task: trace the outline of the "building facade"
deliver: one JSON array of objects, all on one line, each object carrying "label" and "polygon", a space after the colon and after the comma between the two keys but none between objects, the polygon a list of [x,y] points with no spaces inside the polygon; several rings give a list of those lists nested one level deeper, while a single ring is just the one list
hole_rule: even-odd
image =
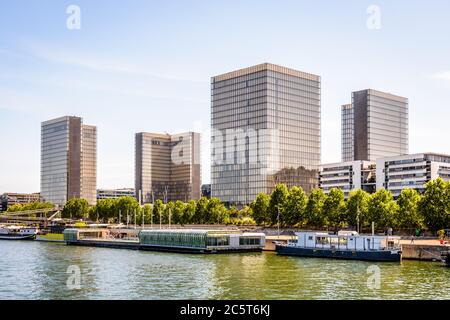
[{"label": "building facade", "polygon": [[321,165],[320,172],[320,186],[324,191],[325,193],[329,193],[332,188],[338,188],[343,191],[346,198],[352,190],[362,189],[363,190],[370,193],[374,192],[376,187],[376,168],[374,162],[366,161],[350,161],[348,162],[344,162]]},{"label": "building facade", "polygon": [[96,204],[96,165],[97,153],[96,149],[97,139],[96,127],[92,126],[84,125],[81,118],[70,116],[63,117],[43,122],[41,125],[41,197],[43,201],[48,201],[60,206],[64,205],[69,199],[76,198],[84,198],[91,204]]},{"label": "building facade", "polygon": [[140,199],[141,203],[152,203],[158,199],[165,201],[175,201],[179,200],[183,201],[196,200],[200,198],[201,194],[200,133],[189,132],[175,135],[152,133],[137,133],[135,137],[135,186],[136,198]]},{"label": "building facade", "polygon": [[135,189],[133,188],[124,188],[120,189],[98,189],[97,192],[97,200],[104,199],[117,199],[117,198],[129,196],[130,197],[135,197]]},{"label": "building facade", "polygon": [[29,194],[25,193],[5,193],[1,195],[0,196],[0,212],[3,211],[7,211],[10,206],[17,204],[26,204],[40,201],[40,193],[33,193]]},{"label": "building facade", "polygon": [[418,154],[413,154],[382,158],[378,159],[376,163],[377,169],[377,189],[385,189],[391,191],[394,197],[398,197],[403,189],[410,188],[423,192],[428,181],[436,179],[440,177],[446,181],[450,181],[450,155],[445,155],[433,153],[422,153]]},{"label": "building facade", "polygon": [[211,79],[211,123],[212,129],[211,164],[211,195],[229,204],[243,205],[252,202],[260,192],[270,193],[277,183],[285,183],[289,186],[301,186],[307,192],[318,186],[318,175],[321,153],[321,81],[319,76],[271,64],[262,64],[216,76]]},{"label": "building facade", "polygon": [[363,160],[374,161],[381,157],[386,157],[407,154],[409,149],[408,132],[408,99],[403,97],[371,89],[352,92],[352,106],[346,105],[342,107],[342,155],[343,161]]},{"label": "building facade", "polygon": [[353,161],[354,157],[354,120],[353,107],[351,103],[346,105],[342,105],[341,110],[341,133],[342,159],[343,162]]}]

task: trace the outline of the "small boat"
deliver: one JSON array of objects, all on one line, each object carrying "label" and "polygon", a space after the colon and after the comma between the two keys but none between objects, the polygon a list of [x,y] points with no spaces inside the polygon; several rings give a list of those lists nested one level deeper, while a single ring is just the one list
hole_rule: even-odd
[{"label": "small boat", "polygon": [[360,235],[355,231],[339,231],[338,234],[331,234],[324,232],[296,232],[297,239],[284,244],[276,243],[276,251],[278,255],[341,259],[354,260],[396,262],[401,261],[401,248],[399,243],[400,237],[390,236],[364,235]]},{"label": "small boat", "polygon": [[35,239],[38,232],[38,229],[33,227],[27,227],[11,225],[4,225],[0,226],[0,240],[33,240]]}]

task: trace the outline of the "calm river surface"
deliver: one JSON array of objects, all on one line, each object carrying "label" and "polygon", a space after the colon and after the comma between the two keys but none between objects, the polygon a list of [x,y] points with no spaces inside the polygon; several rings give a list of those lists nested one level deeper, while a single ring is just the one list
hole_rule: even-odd
[{"label": "calm river surface", "polygon": [[[280,257],[271,252],[222,255],[199,255],[145,252],[129,250],[78,247],[70,247],[63,244],[20,241],[0,241],[0,299],[450,299],[450,268],[444,268],[441,263],[404,261],[400,264],[379,263],[381,278],[379,289],[369,289],[367,285],[368,276],[367,269],[374,263],[308,258]],[[70,276],[67,272],[70,266],[81,271],[80,289],[69,289],[66,282]]]}]

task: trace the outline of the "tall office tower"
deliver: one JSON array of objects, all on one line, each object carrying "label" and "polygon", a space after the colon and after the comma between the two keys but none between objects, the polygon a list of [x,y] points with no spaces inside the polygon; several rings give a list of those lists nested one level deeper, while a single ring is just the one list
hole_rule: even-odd
[{"label": "tall office tower", "polygon": [[44,201],[48,201],[60,206],[64,205],[67,200],[74,198],[84,198],[91,204],[96,204],[96,144],[97,138],[96,127],[92,126],[84,125],[79,117],[67,116],[43,122],[41,125],[41,197]]},{"label": "tall office tower", "polygon": [[353,161],[354,157],[354,120],[353,107],[351,103],[346,105],[342,105],[341,128],[342,133],[341,136],[342,142],[341,140],[342,146],[342,161],[345,162]]},{"label": "tall office tower", "polygon": [[141,203],[151,203],[158,199],[165,201],[186,201],[199,199],[201,195],[200,135],[199,133],[189,132],[175,135],[151,133],[137,133],[135,137],[135,187],[136,197],[141,199]]},{"label": "tall office tower", "polygon": [[[408,99],[403,97],[370,89],[352,92],[353,126],[353,143],[353,159],[347,156],[343,161],[363,160],[374,161],[378,158],[406,154],[408,153]],[[346,151],[351,150],[348,146],[349,142],[346,137],[347,132],[344,129],[344,125],[348,125],[351,112],[348,107],[342,109],[342,117],[346,116],[346,122],[342,122],[342,138],[346,143],[341,147]]]},{"label": "tall office tower", "polygon": [[307,192],[318,185],[318,175],[321,153],[321,84],[319,76],[271,64],[265,63],[213,77],[211,81],[211,113],[212,139],[211,192],[213,197],[217,197],[229,204],[243,205],[252,202],[260,192],[271,193],[277,183],[285,183],[289,186],[301,186]]}]

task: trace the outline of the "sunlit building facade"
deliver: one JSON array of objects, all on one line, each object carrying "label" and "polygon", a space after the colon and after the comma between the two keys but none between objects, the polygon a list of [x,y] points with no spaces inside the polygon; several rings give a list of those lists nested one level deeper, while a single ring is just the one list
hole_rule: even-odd
[{"label": "sunlit building facade", "polygon": [[[344,108],[342,113],[346,113],[346,118],[350,118],[350,113],[353,112],[353,124],[349,125],[353,131],[353,159],[346,153],[345,161],[362,160],[375,161],[379,158],[407,154],[409,149],[408,134],[408,99],[403,97],[371,89],[352,92],[352,112],[348,109]],[[343,133],[343,150],[352,152],[348,145],[352,141],[347,138],[347,132]]]},{"label": "sunlit building facade", "polygon": [[342,161],[345,162],[349,161],[353,161],[354,157],[354,119],[353,108],[352,104],[345,104],[347,105],[342,105],[341,110],[341,136],[342,142],[341,140],[342,152]]},{"label": "sunlit building facade", "polygon": [[424,191],[428,181],[436,179],[440,177],[446,181],[450,181],[450,155],[439,154],[435,153],[422,153],[418,154],[414,154],[380,158],[376,161],[377,189],[385,189],[391,191],[394,197],[398,197],[403,189],[408,188],[415,189],[420,192]]},{"label": "sunlit building facade", "polygon": [[156,200],[163,200],[164,202],[181,200],[185,202],[199,199],[201,195],[200,135],[201,134],[192,132],[170,135],[171,134],[148,133],[142,132],[135,135],[135,186],[136,198],[143,203],[152,203]]},{"label": "sunlit building facade", "polygon": [[229,204],[243,205],[252,202],[260,192],[270,193],[276,184],[285,183],[289,186],[301,186],[307,192],[318,186],[318,175],[321,153],[320,147],[321,141],[321,81],[319,76],[271,64],[266,63],[213,77],[211,81],[211,111],[212,143],[211,192],[213,197],[217,197]]},{"label": "sunlit building facade", "polygon": [[48,201],[60,206],[64,205],[69,199],[76,198],[84,198],[91,204],[96,204],[96,184],[97,170],[96,166],[97,156],[97,134],[96,127],[92,126],[84,125],[81,118],[70,116],[63,117],[43,122],[41,125],[41,197],[43,201]]}]

